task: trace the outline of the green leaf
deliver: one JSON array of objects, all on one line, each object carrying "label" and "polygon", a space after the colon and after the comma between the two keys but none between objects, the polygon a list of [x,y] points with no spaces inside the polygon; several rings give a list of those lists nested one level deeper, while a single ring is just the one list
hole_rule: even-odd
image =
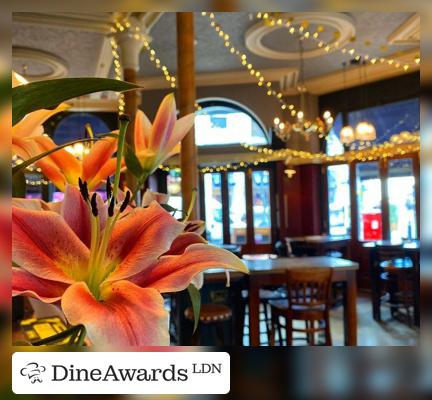
[{"label": "green leaf", "polygon": [[132,173],[135,177],[139,179],[144,173],[144,171],[134,151],[130,145],[126,144],[125,149],[125,156],[124,156],[126,164],[128,171]]},{"label": "green leaf", "polygon": [[91,139],[87,138],[85,139],[81,139],[66,143],[62,145],[57,146],[57,147],[44,152],[17,165],[12,168],[12,175],[13,177],[18,173],[43,158],[61,149],[74,144],[76,143],[83,142],[96,141],[99,139]]},{"label": "green leaf", "polygon": [[193,332],[195,332],[198,326],[200,313],[201,303],[201,296],[199,290],[192,284],[190,284],[187,289],[190,297],[193,309],[194,315],[194,327]]},{"label": "green leaf", "polygon": [[18,198],[24,198],[26,193],[26,186],[25,175],[23,170],[21,170],[12,176],[12,196]]},{"label": "green leaf", "polygon": [[18,86],[12,89],[12,101],[13,109],[12,122],[14,126],[27,114],[34,111],[42,109],[53,109],[64,101],[83,95],[101,91],[112,91],[121,92],[140,88],[140,86],[130,83],[113,79],[97,78],[64,78],[30,83],[25,85]]}]

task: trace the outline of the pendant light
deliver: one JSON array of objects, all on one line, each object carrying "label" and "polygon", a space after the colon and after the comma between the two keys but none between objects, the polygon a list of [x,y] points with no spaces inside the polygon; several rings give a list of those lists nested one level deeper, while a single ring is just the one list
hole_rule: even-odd
[{"label": "pendant light", "polygon": [[[349,145],[355,141],[355,133],[353,127],[348,124],[344,125],[339,133],[340,140],[342,144],[347,145]],[[343,90],[346,90],[346,62],[342,62],[343,68]],[[348,96],[345,96],[346,105],[345,109],[349,108],[348,107]]]}]

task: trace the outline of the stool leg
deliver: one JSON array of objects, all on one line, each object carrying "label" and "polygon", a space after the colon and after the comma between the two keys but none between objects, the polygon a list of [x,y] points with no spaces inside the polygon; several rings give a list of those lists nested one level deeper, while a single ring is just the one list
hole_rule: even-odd
[{"label": "stool leg", "polygon": [[280,322],[279,315],[277,318],[277,323],[279,339],[279,345],[282,346],[283,346],[282,330],[282,326]]},{"label": "stool leg", "polygon": [[219,346],[223,346],[227,343],[225,343],[225,338],[223,326],[223,323],[216,323],[215,326],[217,341]]},{"label": "stool leg", "polygon": [[268,303],[266,302],[262,302],[262,303],[264,310],[264,319],[265,317],[266,330],[268,339],[269,341],[270,331],[270,326],[269,328],[270,319],[268,313]]},{"label": "stool leg", "polygon": [[316,321],[312,320],[310,322],[311,333],[310,334],[310,341],[309,345],[314,346],[315,346],[315,331],[314,333],[315,326],[315,322]]},{"label": "stool leg", "polygon": [[275,333],[277,322],[277,317],[276,317],[274,312],[271,311],[271,320],[269,340],[269,345],[271,346],[275,346]]},{"label": "stool leg", "polygon": [[286,317],[286,340],[287,346],[292,346],[293,338],[293,322],[291,318],[290,317]]},{"label": "stool leg", "polygon": [[328,346],[332,346],[332,341],[330,329],[330,322],[329,315],[327,312],[324,320],[325,324],[325,345]]}]

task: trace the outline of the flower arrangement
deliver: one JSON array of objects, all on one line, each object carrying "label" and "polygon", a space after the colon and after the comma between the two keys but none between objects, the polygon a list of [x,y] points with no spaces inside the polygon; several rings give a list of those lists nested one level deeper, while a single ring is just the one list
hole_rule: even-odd
[{"label": "flower arrangement", "polygon": [[[34,199],[14,198],[12,210],[12,294],[33,297],[40,301],[58,305],[70,327],[67,333],[79,333],[81,344],[87,335],[86,343],[110,346],[148,346],[169,345],[169,314],[165,309],[162,294],[182,291],[201,281],[203,270],[216,267],[248,273],[245,265],[230,252],[210,245],[202,238],[203,222],[189,221],[187,212],[182,220],[175,219],[162,203],[166,200],[163,195],[145,192],[142,201],[138,201],[141,186],[158,165],[177,151],[181,141],[193,125],[194,116],[191,114],[177,120],[174,95],[168,95],[162,102],[152,124],[142,111],[136,113],[134,137],[135,151],[124,143],[129,120],[127,116],[120,116],[119,130],[102,137],[88,139],[89,153],[80,160],[42,134],[42,122],[52,114],[65,109],[63,101],[81,94],[97,90],[128,90],[136,88],[124,82],[97,79],[81,80],[66,79],[22,85],[14,75],[16,86],[13,90],[14,152],[22,161],[13,167],[13,182],[18,188],[24,166],[36,163],[46,177],[65,193],[62,203],[49,203]],[[120,177],[127,169],[137,177],[137,187],[129,189],[120,187]],[[106,196],[105,202],[96,190],[105,187]],[[31,93],[36,90],[40,96],[32,101]],[[195,305],[199,315],[199,306]]]}]

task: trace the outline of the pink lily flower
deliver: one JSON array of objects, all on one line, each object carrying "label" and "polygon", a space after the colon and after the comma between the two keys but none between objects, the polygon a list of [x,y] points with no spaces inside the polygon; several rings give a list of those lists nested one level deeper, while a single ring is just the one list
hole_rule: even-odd
[{"label": "pink lily flower", "polygon": [[[68,186],[60,210],[51,211],[45,203],[22,200],[14,203],[12,214],[12,258],[15,265],[12,272],[13,295],[24,295],[34,297],[46,303],[59,303],[66,318],[71,325],[83,324],[92,343],[111,346],[148,346],[169,345],[168,313],[164,308],[162,293],[174,292],[184,290],[196,275],[209,268],[215,267],[248,272],[244,264],[230,252],[208,245],[200,235],[185,231],[185,225],[177,221],[154,201],[146,208],[139,208],[123,213],[125,202],[115,215],[111,207],[97,202],[97,194],[92,194],[90,202],[87,195],[82,196],[76,187]],[[106,212],[108,216],[103,226],[98,219]]]},{"label": "pink lily flower", "polygon": [[180,143],[193,126],[194,122],[194,112],[176,120],[176,104],[174,94],[169,94],[163,100],[160,105],[155,118],[152,124],[144,113],[140,110],[137,111],[135,119],[134,138],[136,154],[144,170],[150,174],[163,162],[170,157],[180,151]]},{"label": "pink lily flower", "polygon": [[[52,116],[60,112],[64,111],[69,107],[65,104],[61,104],[53,110],[47,110],[43,109],[32,112],[28,114],[12,128],[12,153],[25,160],[33,157],[41,153],[42,151],[37,140],[41,138],[44,132],[42,124]],[[12,71],[12,87],[14,87],[28,83],[23,77]]]}]

